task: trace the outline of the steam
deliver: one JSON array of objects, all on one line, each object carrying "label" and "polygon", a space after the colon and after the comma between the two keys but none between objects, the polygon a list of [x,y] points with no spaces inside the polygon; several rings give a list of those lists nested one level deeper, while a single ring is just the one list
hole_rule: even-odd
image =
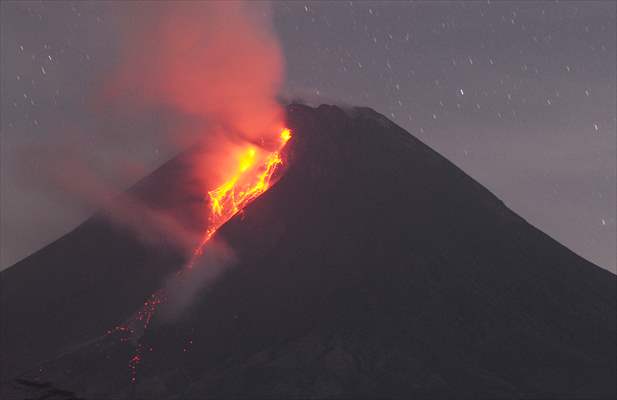
[{"label": "steam", "polygon": [[182,314],[202,291],[214,282],[228,269],[233,266],[236,261],[233,251],[227,244],[219,240],[212,240],[205,245],[203,254],[197,261],[193,268],[183,270],[182,273],[176,274],[170,277],[165,284],[164,291],[166,295],[166,300],[160,307],[158,317],[164,322],[171,322],[182,316]]}]

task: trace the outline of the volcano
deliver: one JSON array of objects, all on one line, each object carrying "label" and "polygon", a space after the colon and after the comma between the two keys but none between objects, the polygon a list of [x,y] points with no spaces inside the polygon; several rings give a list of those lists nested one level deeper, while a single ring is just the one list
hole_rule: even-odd
[{"label": "volcano", "polygon": [[[294,134],[287,147],[286,170],[277,183],[216,231],[215,238],[232,248],[237,262],[201,292],[182,316],[172,322],[155,319],[137,341],[119,341],[104,332],[129,318],[187,260],[172,246],[145,244],[107,221],[101,212],[70,233],[2,273],[3,398],[220,398],[616,398],[617,280],[613,274],[581,258],[522,219],[476,181],[387,118],[368,108],[346,109],[325,105],[316,108],[295,104],[287,107],[287,123]],[[188,170],[185,152],[130,189],[151,206],[167,210],[192,210],[198,196],[187,188]],[[128,377],[127,364],[137,344],[144,350],[134,383]]]}]

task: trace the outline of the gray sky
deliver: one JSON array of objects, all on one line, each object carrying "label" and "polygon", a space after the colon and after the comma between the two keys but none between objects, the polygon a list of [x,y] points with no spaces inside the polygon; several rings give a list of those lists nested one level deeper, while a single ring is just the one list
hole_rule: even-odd
[{"label": "gray sky", "polygon": [[[612,271],[616,272],[616,159],[617,153],[616,112],[616,3],[612,1],[516,2],[338,2],[274,3],[274,25],[281,42],[287,65],[285,94],[322,102],[372,106],[437,150],[495,193],[524,218],[585,258]],[[116,188],[126,187],[178,151],[167,142],[158,116],[140,114],[120,119],[94,111],[93,100],[103,74],[117,63],[120,17],[125,10],[122,2],[1,2],[2,99],[1,268],[5,268],[67,232],[93,212],[89,206],[45,180],[45,159],[73,151]]]}]

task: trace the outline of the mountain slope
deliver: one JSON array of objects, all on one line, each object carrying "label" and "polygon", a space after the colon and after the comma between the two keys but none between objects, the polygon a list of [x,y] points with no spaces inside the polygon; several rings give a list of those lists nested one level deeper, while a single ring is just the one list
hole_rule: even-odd
[{"label": "mountain slope", "polygon": [[[37,252],[0,273],[2,317],[2,376],[9,376],[47,358],[56,356],[76,344],[96,337],[133,313],[153,291],[158,290],[165,276],[181,267],[184,262],[181,250],[160,232],[152,232],[161,236],[147,242],[136,238],[133,230],[112,222],[105,211],[94,215],[71,232]],[[163,210],[167,213],[176,215],[190,229],[201,229],[201,222],[195,217],[198,213],[186,216],[201,198],[190,189],[195,187],[190,166],[194,151],[171,161],[129,190],[133,200],[143,203],[139,206],[130,204],[132,214],[144,224],[148,219],[143,210]],[[126,199],[118,198],[116,202],[122,202],[127,208]]]},{"label": "mountain slope", "polygon": [[28,376],[32,380],[42,379],[87,398],[120,398],[133,391],[139,397],[186,398],[273,397],[488,397],[615,397],[617,300],[615,276],[577,256],[517,216],[492,194],[438,154],[382,116],[369,109],[342,110],[332,106],[309,107],[293,105],[288,108],[288,123],[296,135],[289,144],[289,166],[282,180],[219,230],[217,237],[233,247],[238,263],[201,295],[182,319],[173,323],[156,323],[141,339],[142,347],[154,349],[143,357],[136,386],[130,386],[125,367],[132,345],[103,338],[42,365],[42,371]]}]

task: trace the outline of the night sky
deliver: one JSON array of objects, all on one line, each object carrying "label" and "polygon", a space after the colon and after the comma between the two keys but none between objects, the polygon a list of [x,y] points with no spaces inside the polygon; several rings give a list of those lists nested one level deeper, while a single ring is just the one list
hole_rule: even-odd
[{"label": "night sky", "polygon": [[[509,2],[282,2],[273,4],[273,21],[286,61],[285,98],[300,98],[311,104],[328,103],[369,106],[381,112],[445,156],[489,189],[524,218],[582,256],[611,271],[616,272],[616,159],[617,155],[616,110],[616,5],[615,1]],[[166,143],[159,119],[145,113],[121,121],[96,111],[91,103],[102,75],[115,65],[120,41],[119,18],[123,11],[123,3],[84,2],[1,2],[2,99],[1,268],[5,268],[72,229],[94,211],[88,205],[42,179],[45,163],[39,154],[50,154],[58,143],[64,143],[117,188],[125,188],[179,151]]]}]

